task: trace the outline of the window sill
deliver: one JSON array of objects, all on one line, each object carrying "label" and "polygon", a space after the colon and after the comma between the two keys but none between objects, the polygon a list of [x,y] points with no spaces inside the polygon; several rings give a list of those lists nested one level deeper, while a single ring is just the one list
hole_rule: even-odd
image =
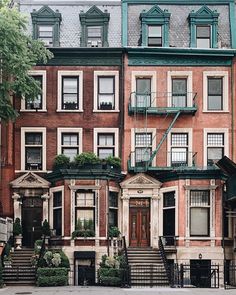
[{"label": "window sill", "polygon": [[36,109],[38,110],[34,109],[29,109],[31,110],[25,109],[21,109],[20,112],[47,112],[47,110],[45,109]]},{"label": "window sill", "polygon": [[204,110],[201,112],[206,113],[229,113],[229,110]]},{"label": "window sill", "polygon": [[46,170],[15,170],[15,173],[26,173],[30,172],[37,173],[48,173],[48,171]]},{"label": "window sill", "polygon": [[93,112],[96,113],[105,113],[103,112],[108,113],[118,113],[121,111],[119,110],[98,110],[94,109]]},{"label": "window sill", "polygon": [[215,237],[211,237],[207,236],[206,238],[206,236],[200,237],[202,236],[198,236],[196,237],[190,237],[185,239],[188,240],[206,240],[204,241],[209,240],[210,241],[211,240],[215,240]]},{"label": "window sill", "polygon": [[63,110],[57,109],[56,112],[69,113],[73,112],[74,113],[81,113],[85,110]]}]

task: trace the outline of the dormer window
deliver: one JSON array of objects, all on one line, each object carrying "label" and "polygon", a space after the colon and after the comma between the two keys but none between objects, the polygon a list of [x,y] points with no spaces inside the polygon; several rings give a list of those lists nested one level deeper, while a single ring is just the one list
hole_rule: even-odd
[{"label": "dormer window", "polygon": [[82,12],[80,13],[81,29],[81,46],[84,47],[108,47],[108,25],[110,17],[110,14],[105,11],[106,12],[103,12],[95,6],[92,6],[86,13]]},{"label": "dormer window", "polygon": [[36,39],[42,40],[47,47],[54,47],[59,46],[60,36],[59,38],[60,33],[60,29],[61,15],[58,11],[54,12],[52,9],[47,6],[43,6],[40,10],[36,11],[35,10],[31,13],[33,28],[33,38]]},{"label": "dormer window", "polygon": [[219,15],[220,14],[215,11],[213,11],[206,6],[201,7],[197,12],[192,12],[189,14],[190,28],[190,47],[203,48],[217,48],[218,46],[217,42],[218,28],[218,19]]},{"label": "dormer window", "polygon": [[168,47],[169,45],[169,27],[170,13],[166,10],[164,10],[160,9],[156,4],[155,6],[151,8],[148,12],[143,11],[140,15],[141,25],[142,30],[141,35],[142,33],[142,46],[159,47]]}]

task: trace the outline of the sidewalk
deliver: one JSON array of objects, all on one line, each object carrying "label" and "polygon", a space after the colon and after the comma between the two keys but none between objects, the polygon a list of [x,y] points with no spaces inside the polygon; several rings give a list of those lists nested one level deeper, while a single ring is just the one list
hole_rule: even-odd
[{"label": "sidewalk", "polygon": [[229,290],[219,289],[201,289],[185,288],[187,289],[171,288],[136,288],[126,289],[122,288],[102,287],[82,287],[78,286],[56,287],[35,287],[25,286],[26,287],[19,286],[9,287],[11,286],[1,289],[0,290],[0,295],[62,295],[72,295],[76,294],[85,295],[131,295],[143,295],[144,293],[148,293],[148,295],[168,295],[171,293],[174,295],[184,294],[189,295],[202,295],[215,294],[220,295],[224,294],[227,295],[236,294],[236,289]]}]

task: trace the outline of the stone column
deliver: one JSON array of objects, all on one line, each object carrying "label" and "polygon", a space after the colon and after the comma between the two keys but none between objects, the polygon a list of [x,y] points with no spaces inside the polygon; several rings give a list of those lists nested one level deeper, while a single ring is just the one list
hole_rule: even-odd
[{"label": "stone column", "polygon": [[122,201],[122,206],[123,210],[122,211],[123,215],[122,218],[123,222],[122,229],[122,234],[125,236],[127,245],[128,247],[129,243],[129,202],[130,196],[127,194],[123,192],[123,193],[121,197]]},{"label": "stone column", "polygon": [[42,220],[43,219],[42,221],[44,221],[46,218],[48,222],[49,220],[49,200],[50,196],[48,192],[43,195],[41,197],[43,201],[43,216]]},{"label": "stone column", "polygon": [[159,204],[160,196],[158,191],[154,191],[154,193],[151,199],[151,237],[151,246],[154,248],[158,248],[159,230],[159,222],[158,222],[160,217],[159,214]]},{"label": "stone column", "polygon": [[22,206],[21,196],[18,194],[14,192],[12,196],[13,201],[14,199],[14,205],[13,203],[14,209],[14,221],[17,217],[18,218],[21,220],[22,218],[22,214],[21,210]]}]

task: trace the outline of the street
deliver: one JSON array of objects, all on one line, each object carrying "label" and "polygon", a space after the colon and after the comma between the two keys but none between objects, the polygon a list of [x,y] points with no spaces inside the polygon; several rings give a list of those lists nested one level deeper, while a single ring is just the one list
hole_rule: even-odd
[{"label": "street", "polygon": [[57,287],[44,287],[26,286],[24,287],[20,286],[10,287],[0,289],[0,294],[9,295],[58,295],[75,294],[88,295],[86,294],[93,295],[107,295],[112,293],[112,295],[141,295],[148,292],[148,295],[152,295],[156,294],[161,295],[167,295],[173,292],[173,295],[177,295],[185,293],[187,295],[197,294],[201,295],[216,294],[220,295],[224,294],[228,295],[235,294],[236,290],[234,289],[227,290],[221,289],[195,289],[191,288],[187,289],[167,288],[135,288],[127,289],[123,288],[101,287],[81,287],[77,286]]}]

